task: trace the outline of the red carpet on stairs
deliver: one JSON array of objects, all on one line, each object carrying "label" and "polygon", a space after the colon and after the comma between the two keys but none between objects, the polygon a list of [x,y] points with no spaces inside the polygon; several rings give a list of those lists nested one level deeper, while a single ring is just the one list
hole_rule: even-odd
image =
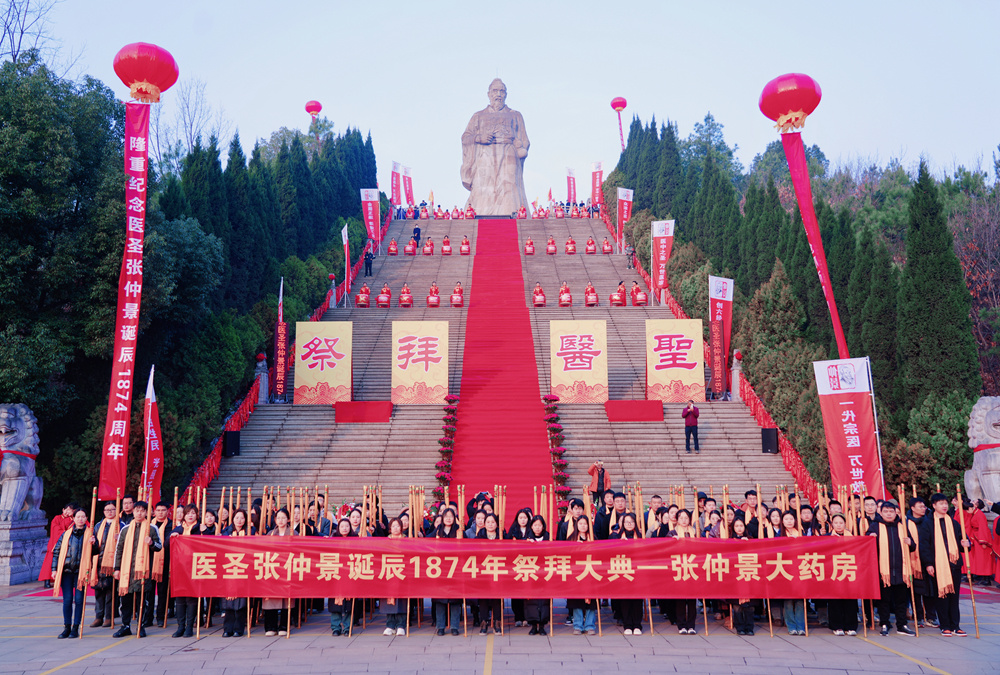
[{"label": "red carpet on stairs", "polygon": [[453,485],[465,484],[466,500],[481,490],[493,491],[494,485],[507,485],[507,521],[518,509],[532,504],[533,486],[552,483],[552,475],[531,325],[526,305],[516,224],[514,220],[479,220],[467,316],[460,399],[453,468]]}]

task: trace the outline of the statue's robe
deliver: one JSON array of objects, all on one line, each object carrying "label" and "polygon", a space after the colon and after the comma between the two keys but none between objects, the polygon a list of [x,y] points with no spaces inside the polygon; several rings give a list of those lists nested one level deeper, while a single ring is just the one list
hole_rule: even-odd
[{"label": "statue's robe", "polygon": [[[530,145],[521,113],[504,106],[497,112],[488,107],[474,114],[462,136],[463,160],[461,170],[462,183],[471,193],[467,203],[477,214],[510,216],[528,205],[524,189],[523,176],[524,157]],[[487,145],[476,143],[476,137],[492,134],[513,139],[513,143],[494,143]]]}]

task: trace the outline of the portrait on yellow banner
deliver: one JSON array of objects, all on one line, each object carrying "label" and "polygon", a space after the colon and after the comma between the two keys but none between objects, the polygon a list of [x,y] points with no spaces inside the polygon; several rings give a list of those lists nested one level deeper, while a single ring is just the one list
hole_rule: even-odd
[{"label": "portrait on yellow banner", "polygon": [[352,356],[353,322],[296,322],[295,359],[294,404],[329,404],[352,400],[352,387],[353,381]]},{"label": "portrait on yellow banner", "polygon": [[670,402],[705,401],[703,322],[699,319],[683,319],[661,320],[646,319],[646,399]]},{"label": "portrait on yellow banner", "polygon": [[449,375],[449,321],[394,321],[392,329],[391,372],[391,402],[395,404],[442,404],[448,393]]},{"label": "portrait on yellow banner", "polygon": [[550,321],[550,379],[551,393],[560,397],[561,403],[603,403],[608,401],[608,373],[606,320],[580,320],[576,321]]}]

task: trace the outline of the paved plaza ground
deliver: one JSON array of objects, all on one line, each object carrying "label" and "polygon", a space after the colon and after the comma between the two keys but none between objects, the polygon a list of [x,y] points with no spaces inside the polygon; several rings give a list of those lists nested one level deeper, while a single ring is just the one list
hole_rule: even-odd
[{"label": "paved plaza ground", "polygon": [[921,632],[921,637],[834,637],[826,628],[810,627],[810,637],[789,637],[782,628],[769,638],[766,621],[754,637],[738,637],[712,620],[709,635],[681,636],[664,621],[654,635],[624,636],[619,628],[609,625],[611,613],[605,613],[603,637],[573,636],[570,628],[558,623],[549,637],[527,635],[527,629],[517,628],[503,636],[437,637],[427,624],[407,637],[384,637],[382,616],[354,637],[332,637],[329,628],[329,614],[316,615],[288,638],[266,637],[260,628],[249,638],[221,638],[221,620],[198,640],[170,638],[174,626],[150,629],[147,639],[111,639],[109,629],[85,629],[82,640],[55,640],[62,627],[60,600],[29,595],[40,591],[40,584],[0,588],[0,673],[81,673],[100,675],[147,673],[287,674],[292,673],[504,673],[529,674],[626,672],[631,673],[763,674],[767,675],[871,673],[950,673],[955,675],[994,674],[1000,672],[1000,595],[994,590],[977,592],[981,639],[973,637],[972,607],[966,594],[962,602],[963,627],[971,634],[968,638],[944,638],[933,628]]}]

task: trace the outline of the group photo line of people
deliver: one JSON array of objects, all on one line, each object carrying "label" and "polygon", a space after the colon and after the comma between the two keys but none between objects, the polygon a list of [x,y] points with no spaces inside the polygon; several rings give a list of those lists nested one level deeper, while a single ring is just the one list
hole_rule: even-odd
[{"label": "group photo line of people", "polygon": [[[116,639],[132,635],[133,622],[138,622],[137,636],[176,618],[175,638],[194,637],[222,613],[224,637],[241,637],[262,621],[265,636],[286,635],[323,611],[329,611],[332,635],[351,635],[374,624],[377,610],[384,614],[384,635],[405,635],[424,621],[424,599],[332,597],[328,599],[170,597],[170,539],[185,536],[365,537],[589,542],[597,540],[672,537],[746,540],[791,537],[872,536],[876,541],[880,594],[875,600],[742,598],[708,600],[688,599],[657,599],[656,588],[649,589],[649,599],[570,599],[560,603],[574,635],[603,634],[604,623],[630,635],[642,635],[644,622],[652,631],[654,618],[684,634],[695,634],[700,613],[706,635],[712,622],[739,635],[754,635],[765,622],[770,634],[783,627],[789,635],[808,635],[809,623],[843,637],[878,629],[880,634],[917,635],[920,629],[935,629],[945,636],[964,637],[958,600],[964,578],[974,603],[973,585],[1000,583],[997,547],[1000,533],[992,533],[984,512],[1000,513],[1000,504],[983,504],[964,499],[959,486],[951,497],[939,491],[927,499],[898,490],[898,498],[881,500],[840,490],[835,495],[822,488],[814,504],[788,486],[776,486],[770,503],[763,500],[760,485],[739,495],[674,486],[645,500],[640,484],[615,490],[602,463],[596,462],[581,497],[558,504],[551,486],[543,486],[530,505],[519,507],[507,521],[506,489],[500,485],[466,500],[462,485],[455,496],[425,504],[426,489],[411,486],[409,500],[395,515],[383,508],[380,486],[364,486],[364,499],[332,508],[326,489],[266,487],[258,498],[243,487],[223,489],[217,508],[210,508],[207,490],[188,490],[183,504],[176,490],[173,503],[162,499],[151,505],[130,495],[102,504],[103,518],[96,523],[97,489],[90,511],[71,503],[53,520],[50,547],[41,578],[62,594],[64,629],[59,638],[80,637],[88,591],[94,592],[92,629],[111,628]],[[430,621],[437,634],[468,634],[469,627],[483,634],[530,626],[528,635],[546,635],[557,611],[555,599],[431,598]]]}]

